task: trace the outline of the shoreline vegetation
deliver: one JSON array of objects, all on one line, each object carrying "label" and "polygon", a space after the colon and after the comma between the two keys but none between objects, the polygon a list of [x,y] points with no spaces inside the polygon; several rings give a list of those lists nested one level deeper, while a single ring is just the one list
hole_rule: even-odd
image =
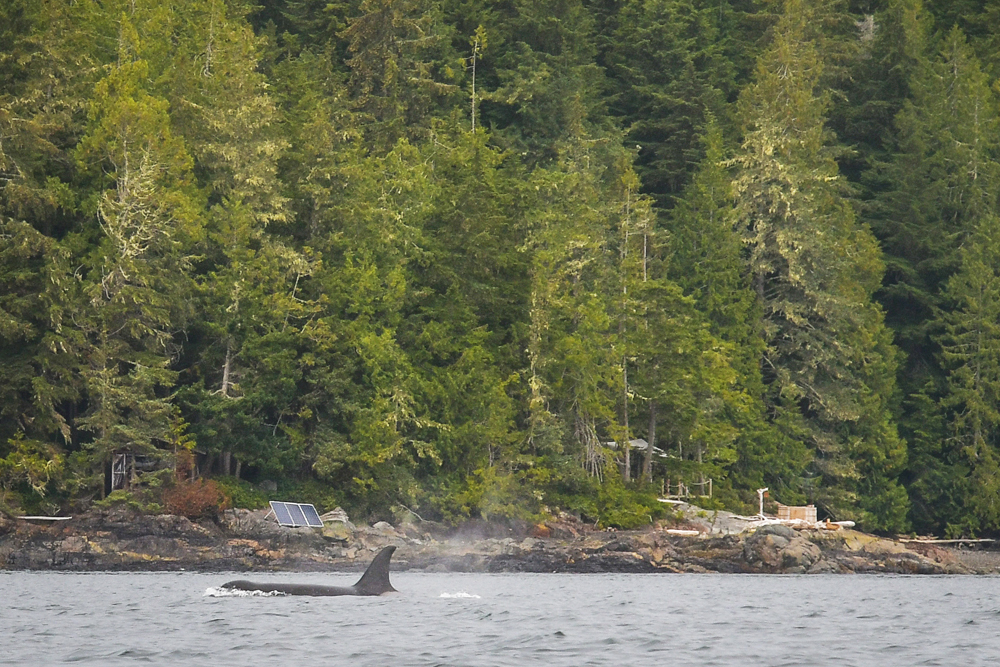
[{"label": "shoreline vegetation", "polygon": [[[567,515],[534,525],[474,521],[455,527],[413,520],[394,526],[382,521],[372,526],[356,526],[347,519],[329,522],[321,529],[279,527],[263,510],[228,509],[215,519],[190,520],[176,515],[145,515],[125,505],[91,511],[63,522],[39,522],[0,515],[0,569],[68,571],[362,571],[375,553],[389,544],[398,547],[392,566],[395,571],[462,572],[558,572],[823,574],[844,573],[945,574],[995,574],[1000,572],[1000,553],[880,537],[853,530],[798,530],[775,524],[744,531],[745,523],[727,512],[711,512],[689,505],[680,507],[672,521],[661,521],[642,530],[615,531],[599,530]],[[679,529],[698,536],[671,534]]]},{"label": "shoreline vegetation", "polygon": [[[202,508],[260,507],[261,494],[347,510],[354,517],[400,524],[399,506],[446,525],[537,523],[562,512],[603,528],[632,531],[673,518],[657,498],[697,499],[711,511],[756,512],[759,489],[786,506],[814,505],[824,521],[852,522],[868,533],[1000,538],[1000,0],[3,0],[0,4],[0,513],[78,516],[64,526],[24,529],[29,551],[62,534],[125,554],[101,536],[119,500],[148,515],[203,516]],[[697,549],[672,537],[649,550],[673,548],[694,568]],[[222,540],[250,539],[224,522],[204,530]]]}]

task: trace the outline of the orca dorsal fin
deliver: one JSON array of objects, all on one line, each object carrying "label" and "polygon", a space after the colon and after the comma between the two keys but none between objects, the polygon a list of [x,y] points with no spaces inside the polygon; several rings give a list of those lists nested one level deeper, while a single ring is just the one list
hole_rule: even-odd
[{"label": "orca dorsal fin", "polygon": [[389,566],[391,557],[396,548],[395,546],[388,546],[381,550],[374,559],[358,582],[353,586],[356,590],[365,595],[380,595],[387,592],[396,592],[389,580]]}]

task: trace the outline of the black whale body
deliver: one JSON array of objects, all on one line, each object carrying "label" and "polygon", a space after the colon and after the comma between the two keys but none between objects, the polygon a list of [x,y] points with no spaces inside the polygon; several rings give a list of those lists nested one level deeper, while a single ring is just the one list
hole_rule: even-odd
[{"label": "black whale body", "polygon": [[389,546],[381,550],[355,585],[346,587],[303,584],[259,583],[243,580],[238,580],[225,583],[221,588],[225,589],[247,591],[256,591],[268,593],[280,593],[289,595],[324,596],[375,596],[397,591],[391,585],[389,579],[389,565],[391,557],[397,547]]}]

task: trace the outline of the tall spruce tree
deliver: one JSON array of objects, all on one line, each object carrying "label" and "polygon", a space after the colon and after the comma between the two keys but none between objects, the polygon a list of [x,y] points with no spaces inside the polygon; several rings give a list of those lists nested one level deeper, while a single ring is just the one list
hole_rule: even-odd
[{"label": "tall spruce tree", "polygon": [[200,200],[191,175],[192,163],[182,142],[171,132],[167,101],[149,93],[148,62],[142,58],[143,42],[129,13],[121,12],[118,25],[117,60],[96,87],[89,115],[90,127],[76,150],[82,169],[91,174],[97,187],[90,204],[97,241],[85,258],[85,265],[74,324],[83,335],[75,353],[80,355],[87,394],[87,412],[79,419],[79,427],[91,435],[89,446],[98,472],[117,451],[155,455],[159,447],[170,441],[170,421],[173,411],[165,392],[173,386],[177,376],[170,366],[176,350],[172,336],[183,318],[191,268],[190,254],[202,231]]},{"label": "tall spruce tree", "polygon": [[961,476],[952,479],[962,496],[962,507],[938,518],[947,521],[947,532],[973,534],[980,531],[996,532],[1000,527],[1000,504],[997,499],[1000,488],[1000,342],[1000,218],[995,214],[986,214],[960,250],[961,269],[947,282],[945,296],[954,306],[945,317],[946,331],[941,339],[943,362],[948,372],[945,395],[942,404],[951,422],[951,431],[945,450]]},{"label": "tall spruce tree", "polygon": [[528,342],[529,423],[527,435],[531,452],[541,455],[568,454],[575,457],[594,476],[604,475],[607,456],[603,445],[613,431],[619,440],[628,441],[628,435],[615,429],[619,424],[616,408],[623,390],[621,361],[614,350],[615,327],[611,317],[611,300],[617,297],[607,251],[611,229],[607,206],[602,204],[601,172],[607,168],[607,162],[590,159],[584,142],[570,144],[560,164],[536,171],[533,181],[539,194],[529,218],[531,229],[525,248],[531,255],[531,283]]},{"label": "tall spruce tree", "polygon": [[[734,483],[750,493],[763,486],[773,489],[777,496],[795,498],[801,491],[797,483],[809,458],[803,443],[783,433],[765,419],[763,382],[760,364],[766,345],[760,331],[761,306],[751,285],[751,277],[743,258],[744,244],[734,203],[731,177],[725,165],[726,156],[721,129],[710,117],[703,140],[705,155],[689,186],[670,212],[670,274],[706,318],[712,335],[729,345],[726,352],[735,374],[733,391],[743,393],[743,403],[727,403],[725,417],[740,430],[735,446],[738,455],[732,476]],[[752,501],[753,497],[746,495],[745,500]]]},{"label": "tall spruce tree", "polygon": [[954,28],[942,39],[937,56],[921,58],[910,79],[911,96],[896,117],[897,146],[890,162],[874,172],[885,188],[870,208],[872,225],[884,248],[888,268],[879,296],[906,359],[899,378],[904,399],[900,424],[914,454],[906,473],[914,501],[913,523],[924,530],[942,530],[958,499],[952,489],[958,483],[953,450],[944,443],[949,437],[946,415],[938,404],[946,391],[938,338],[943,331],[943,316],[951,309],[944,288],[961,263],[959,249],[984,216],[995,215],[1000,185],[996,98],[960,30]]},{"label": "tall spruce tree", "polygon": [[885,8],[872,14],[867,14],[858,19],[856,38],[858,44],[842,94],[838,96],[831,110],[830,121],[840,140],[852,149],[838,157],[843,175],[860,186],[863,199],[872,199],[887,187],[883,180],[878,179],[871,165],[886,162],[895,148],[896,116],[910,94],[910,82],[914,71],[925,58],[931,41],[932,21],[920,0],[890,0]]},{"label": "tall spruce tree", "polygon": [[995,80],[1000,77],[1000,38],[996,26],[1000,24],[1000,3],[995,0],[983,0],[981,9],[976,13],[970,15],[966,28],[970,40],[983,64],[984,70]]},{"label": "tall spruce tree", "polygon": [[583,136],[592,140],[602,138],[611,128],[602,96],[606,83],[603,71],[595,62],[595,23],[588,4],[579,0],[544,0],[540,2],[516,0],[511,6],[498,8],[496,36],[490,59],[497,82],[497,88],[482,96],[482,123],[496,129],[499,140],[524,152],[529,163],[558,161],[565,144]]},{"label": "tall spruce tree", "polygon": [[[53,268],[52,255],[62,254],[53,240],[43,235],[25,222],[11,219],[0,219],[0,358],[3,362],[0,366],[0,455],[4,451],[7,441],[18,433],[44,439],[60,433],[65,422],[39,398],[43,384],[35,380],[40,374],[39,357],[44,338],[51,324],[52,297],[45,283],[61,283],[61,277]],[[72,390],[72,384],[63,389]]]},{"label": "tall spruce tree", "polygon": [[895,480],[905,460],[905,444],[898,438],[889,407],[897,358],[880,309],[870,298],[880,282],[882,267],[879,250],[870,232],[855,222],[853,211],[838,178],[831,137],[824,124],[828,98],[818,89],[824,63],[811,34],[814,6],[807,0],[787,0],[770,46],[759,60],[755,82],[740,96],[739,107],[745,133],[742,148],[733,161],[739,169],[733,184],[740,223],[744,230],[752,279],[762,308],[761,329],[767,346],[763,358],[766,399],[772,420],[806,442],[813,456],[805,486],[808,496],[834,516],[853,516],[870,528],[897,529],[905,525],[906,493]]}]

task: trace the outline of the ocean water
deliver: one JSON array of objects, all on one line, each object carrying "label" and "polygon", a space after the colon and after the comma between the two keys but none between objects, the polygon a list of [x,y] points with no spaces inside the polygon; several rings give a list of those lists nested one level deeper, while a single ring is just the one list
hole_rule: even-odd
[{"label": "ocean water", "polygon": [[112,573],[89,574],[0,572],[0,665],[63,665],[303,666],[318,665],[436,666],[727,665],[874,667],[1000,665],[1000,577],[674,575],[468,574],[393,573],[392,580],[400,594],[380,597],[305,597],[219,596],[217,585],[234,578],[350,585],[357,574]]}]

